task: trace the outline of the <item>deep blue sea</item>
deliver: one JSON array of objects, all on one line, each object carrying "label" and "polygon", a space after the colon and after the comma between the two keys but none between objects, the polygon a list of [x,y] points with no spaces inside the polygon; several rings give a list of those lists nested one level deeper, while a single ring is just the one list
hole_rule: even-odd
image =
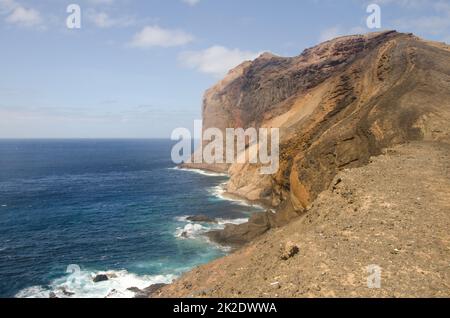
[{"label": "deep blue sea", "polygon": [[[49,297],[52,292],[58,297],[131,297],[135,294],[127,289],[133,287],[144,288],[154,283],[167,283],[177,276],[193,267],[226,254],[227,249],[210,243],[201,234],[211,228],[219,228],[228,222],[240,223],[259,208],[221,197],[223,183],[227,180],[225,176],[175,169],[170,157],[172,142],[164,140],[1,140],[0,145],[0,297]],[[199,214],[220,218],[217,225],[187,223],[185,216]],[[94,284],[92,279],[97,273],[107,273],[110,280]]]}]

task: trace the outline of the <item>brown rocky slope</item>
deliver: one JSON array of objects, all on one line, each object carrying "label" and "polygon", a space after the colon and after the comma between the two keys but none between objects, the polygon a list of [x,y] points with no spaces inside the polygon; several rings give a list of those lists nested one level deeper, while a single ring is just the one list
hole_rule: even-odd
[{"label": "brown rocky slope", "polygon": [[[262,176],[255,165],[235,165],[193,166],[213,170],[228,171],[231,177],[227,187],[228,193],[267,204],[273,210],[255,216],[246,224],[228,227],[223,231],[209,233],[210,238],[222,243],[239,245],[252,242],[233,254],[193,271],[160,291],[160,296],[385,296],[450,296],[449,268],[450,182],[449,168],[450,118],[450,47],[443,43],[425,41],[412,35],[390,31],[379,33],[342,37],[306,50],[298,57],[284,58],[265,53],[254,61],[243,63],[205,94],[203,110],[204,128],[253,127],[278,127],[281,131],[280,168],[276,175]],[[364,268],[371,264],[378,264],[383,270],[384,289],[366,289]],[[290,247],[299,249],[290,257]],[[387,149],[395,149],[378,158]]]},{"label": "brown rocky slope", "polygon": [[[342,171],[336,176],[329,189],[321,194],[307,213],[283,227],[271,230],[229,256],[199,267],[157,292],[155,297],[450,297],[450,143],[415,142],[385,151],[385,155],[377,156],[366,166]],[[381,268],[381,288],[368,288],[367,281],[369,274],[366,268],[374,264]]]},{"label": "brown rocky slope", "polygon": [[280,169],[276,175],[262,176],[254,165],[200,165],[201,168],[229,171],[231,179],[227,187],[228,192],[254,201],[262,201],[277,210],[276,217],[271,219],[271,225],[283,225],[301,214],[327,186],[341,169],[366,165],[371,156],[380,154],[382,149],[412,140],[440,140],[448,138],[450,134],[450,48],[445,44],[424,41],[412,35],[390,31],[380,33],[341,37],[306,50],[298,57],[284,58],[265,53],[252,62],[246,62],[230,72],[226,78],[205,93],[203,109],[204,129],[212,127],[221,128],[276,127],[281,129]]}]

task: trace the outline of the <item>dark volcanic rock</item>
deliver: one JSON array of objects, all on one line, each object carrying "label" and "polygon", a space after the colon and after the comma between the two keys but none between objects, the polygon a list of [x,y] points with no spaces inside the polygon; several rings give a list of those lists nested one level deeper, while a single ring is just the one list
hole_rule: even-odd
[{"label": "dark volcanic rock", "polygon": [[128,290],[135,293],[140,293],[144,292],[140,289],[136,287],[131,287],[126,289]]},{"label": "dark volcanic rock", "polygon": [[193,222],[208,223],[217,223],[217,221],[213,218],[203,215],[198,215],[194,216],[190,216],[186,219],[189,221]]},{"label": "dark volcanic rock", "polygon": [[104,274],[99,274],[95,276],[93,280],[96,283],[100,282],[107,281],[109,280],[108,276]]},{"label": "dark volcanic rock", "polygon": [[227,224],[223,230],[216,230],[208,232],[205,235],[211,240],[217,243],[224,245],[228,245],[237,246],[242,245],[249,242],[269,230],[271,226],[270,217],[270,212],[266,212],[264,213],[257,213],[253,214],[247,223],[242,224],[238,225],[232,224]]}]

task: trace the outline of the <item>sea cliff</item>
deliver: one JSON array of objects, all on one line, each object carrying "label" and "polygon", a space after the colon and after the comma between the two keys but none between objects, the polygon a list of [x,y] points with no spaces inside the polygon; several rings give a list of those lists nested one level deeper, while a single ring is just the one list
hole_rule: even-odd
[{"label": "sea cliff", "polygon": [[[246,224],[228,227],[223,231],[211,233],[208,237],[221,243],[242,244],[251,243],[236,254],[188,274],[173,286],[180,287],[181,282],[202,277],[207,273],[216,276],[200,286],[221,285],[231,275],[242,276],[230,261],[245,262],[244,271],[261,270],[261,279],[268,282],[277,279],[273,271],[261,266],[274,266],[272,262],[267,263],[264,250],[275,251],[292,236],[300,247],[300,254],[307,257],[304,253],[323,253],[329,246],[321,246],[319,236],[307,237],[308,232],[319,233],[321,227],[336,227],[343,211],[352,211],[348,224],[363,229],[350,237],[355,246],[343,245],[335,249],[360,247],[377,230],[383,231],[379,240],[389,245],[385,227],[371,227],[371,222],[358,222],[383,204],[389,207],[396,206],[399,219],[411,206],[402,199],[391,198],[385,202],[380,201],[377,208],[373,208],[361,198],[359,207],[352,208],[352,193],[373,198],[387,197],[390,191],[395,191],[401,197],[408,182],[423,177],[421,170],[427,171],[423,186],[434,187],[431,175],[446,175],[437,181],[438,186],[449,190],[445,196],[439,191],[440,198],[420,188],[409,192],[420,195],[424,207],[431,207],[440,201],[430,222],[448,222],[448,195],[450,188],[448,181],[448,164],[441,160],[447,158],[450,130],[450,47],[444,43],[426,41],[411,34],[389,31],[384,32],[341,37],[318,45],[295,57],[285,58],[266,53],[253,61],[241,64],[205,94],[203,108],[204,129],[215,127],[223,130],[227,128],[272,127],[281,128],[280,168],[275,175],[261,175],[256,165],[248,164],[187,166],[226,172],[231,176],[227,188],[228,193],[253,201],[264,202],[270,209],[267,213],[255,216]],[[291,288],[282,293],[274,289],[262,289],[259,296],[292,295],[354,295],[349,292],[334,293],[332,288],[322,293],[319,285],[317,292],[293,292]],[[207,296],[253,296],[236,281],[231,280],[236,286],[203,293]],[[340,192],[337,198],[334,191],[341,186],[342,175],[346,178],[354,173],[362,176],[350,181],[351,194]],[[438,272],[424,265],[422,271],[436,275],[449,284],[448,269]],[[448,240],[442,239],[435,255],[427,254],[432,259],[441,252],[449,260]],[[389,234],[400,239],[400,245],[408,244],[402,235],[408,232],[413,239],[414,232],[399,228]],[[162,296],[195,294],[193,288],[177,293],[170,287],[162,290]],[[341,257],[337,254],[329,255],[337,266],[355,254],[342,252]],[[384,153],[388,164],[369,168],[371,162]],[[400,162],[409,160],[408,155],[418,159],[406,170]],[[419,227],[419,214],[413,213],[415,220],[403,226]],[[426,167],[427,150],[437,165]],[[299,283],[305,288],[316,288],[312,280]],[[330,193],[322,210],[320,195]],[[335,283],[354,279],[348,277],[333,277]],[[433,231],[424,229],[424,236],[432,241]],[[342,231],[332,233],[339,236],[353,228],[346,229],[342,220]],[[393,215],[377,215],[381,223]],[[373,180],[377,181],[375,190],[367,187]],[[395,287],[389,295],[403,295]],[[394,157],[387,153],[387,148],[400,155]],[[383,180],[376,172],[389,174]],[[288,233],[283,240],[276,233]],[[369,251],[376,248],[371,245],[363,247]],[[398,147],[411,144],[405,151]],[[389,190],[395,181],[397,186]]]}]

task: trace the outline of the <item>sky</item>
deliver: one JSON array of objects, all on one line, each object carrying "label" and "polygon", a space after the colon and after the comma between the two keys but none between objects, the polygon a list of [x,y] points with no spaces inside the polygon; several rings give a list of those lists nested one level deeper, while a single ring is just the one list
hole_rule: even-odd
[{"label": "sky", "polygon": [[[409,32],[431,40],[450,42],[450,0],[186,0],[33,0],[0,0],[0,138],[170,138],[171,133],[177,126],[192,129],[194,120],[201,119],[202,94],[231,69],[246,60],[250,60],[267,51],[283,56],[295,56],[307,48],[337,36],[378,31],[367,27],[367,5],[375,3],[381,7],[381,30],[388,29]],[[77,4],[81,10],[81,28],[68,29],[66,21],[70,14],[66,8],[71,4]]]}]

